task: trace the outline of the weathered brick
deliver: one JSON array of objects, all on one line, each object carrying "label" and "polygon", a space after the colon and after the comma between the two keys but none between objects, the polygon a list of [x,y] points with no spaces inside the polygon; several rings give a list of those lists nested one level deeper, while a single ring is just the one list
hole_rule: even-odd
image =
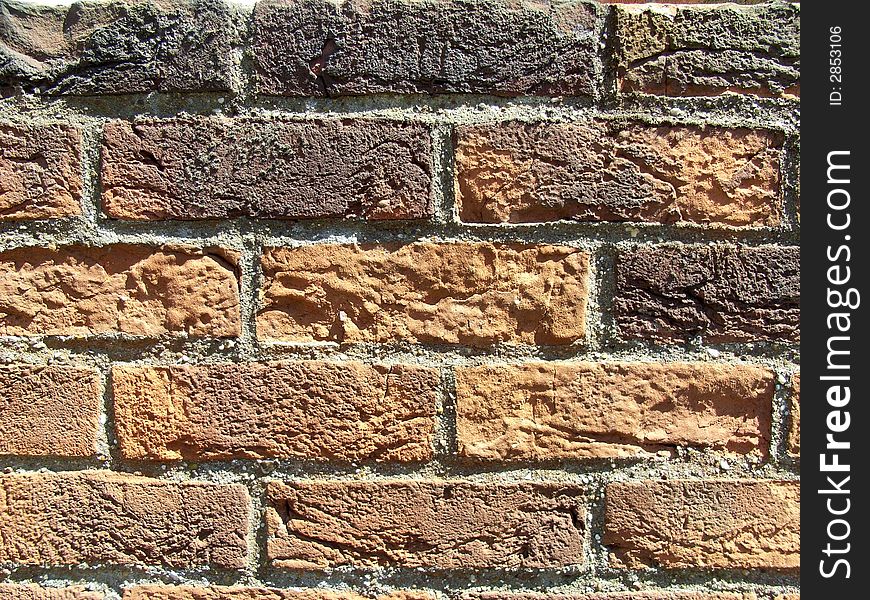
[{"label": "weathered brick", "polygon": [[707,363],[530,363],[519,365],[492,365],[456,368],[457,434],[460,454],[468,457],[501,460],[632,457],[680,446],[710,447],[732,453],[768,454],[775,375],[771,371],[753,366]]},{"label": "weathered brick", "polygon": [[372,219],[416,219],[431,216],[433,209],[431,188],[432,170],[432,151],[429,131],[424,125],[377,120],[339,120],[297,121],[215,117],[189,117],[170,119],[139,119],[134,122],[116,121],[106,124],[102,166],[103,206],[109,216],[122,219],[146,220],[163,219],[213,219],[241,216],[295,219],[357,216]]},{"label": "weathered brick", "polygon": [[582,489],[568,484],[479,484],[439,481],[317,482],[273,483],[268,486],[266,520],[268,533],[267,552],[274,566],[297,569],[323,569],[345,565],[361,568],[392,566],[439,569],[510,568],[551,568],[583,563],[586,511]]},{"label": "weathered brick", "polygon": [[788,452],[793,458],[800,458],[800,426],[801,422],[800,417],[800,373],[795,373],[792,378],[792,391],[790,399],[790,409],[791,415],[787,441],[787,448]]},{"label": "weathered brick", "polygon": [[462,595],[465,600],[757,600],[754,593],[734,593],[710,591],[633,591],[629,592],[595,593],[587,594],[553,593],[514,593],[494,592],[472,593]]},{"label": "weathered brick", "polygon": [[714,95],[729,91],[769,96],[800,95],[800,5],[774,4],[754,7],[714,6],[708,7],[653,6],[615,7],[616,54],[621,68],[620,86],[622,90],[674,96],[693,95]]},{"label": "weathered brick", "polygon": [[419,461],[431,458],[438,397],[438,370],[404,365],[372,366],[356,363],[304,362],[231,364],[161,367],[114,367],[112,373],[117,434],[123,456],[134,459],[191,460],[246,457],[253,458],[279,457],[344,461]]},{"label": "weathered brick", "polygon": [[216,91],[231,89],[232,46],[229,10],[223,0],[128,0],[104,2],[85,2],[64,6],[41,6],[14,0],[6,0],[0,7],[0,87],[22,86],[27,91],[39,88],[43,93],[81,95],[142,93],[156,91]]},{"label": "weathered brick", "polygon": [[800,256],[798,247],[678,246],[647,247],[621,254],[617,260],[614,311],[622,337],[650,339],[667,342],[689,341],[699,335],[709,342],[754,342],[768,340],[799,341],[800,287]]},{"label": "weathered brick", "polygon": [[80,586],[57,588],[50,588],[32,584],[26,584],[0,583],[0,600],[102,600],[105,596],[101,593],[86,590]]},{"label": "weathered brick", "polygon": [[202,483],[176,483],[99,471],[48,474],[0,475],[0,529],[5,533],[0,538],[0,561],[28,565],[76,565],[80,563],[180,567],[209,566],[234,569],[243,567],[246,563],[249,510],[249,498],[245,486]]},{"label": "weathered brick", "polygon": [[0,123],[0,220],[32,219],[81,215],[82,180],[81,167],[81,132],[75,127],[58,123],[19,125]]},{"label": "weathered brick", "polygon": [[258,89],[261,93],[296,96],[352,95],[374,93],[473,93],[557,95],[593,95],[598,67],[595,5],[584,2],[513,2],[504,0],[408,2],[385,0],[352,0],[338,4],[325,0],[263,0],[255,7],[253,49]]},{"label": "weathered brick", "polygon": [[606,491],[605,528],[604,543],[612,550],[612,563],[619,567],[637,568],[646,566],[670,569],[686,568],[798,570],[800,562],[800,486],[798,481],[744,480],[644,481],[609,484]]},{"label": "weathered brick", "polygon": [[159,249],[127,245],[115,245],[106,247],[22,248],[0,252],[0,335],[57,335],[84,336],[107,333],[121,333],[136,336],[157,336],[168,334],[196,336],[237,336],[240,331],[239,294],[233,254],[225,252],[200,253],[195,251]]},{"label": "weathered brick", "polygon": [[[314,588],[306,589],[287,589],[215,586],[202,587],[158,585],[141,585],[125,589],[123,600],[366,600],[367,597],[353,592],[328,590]],[[376,596],[374,600],[435,600],[435,596],[429,592],[414,590],[401,590]]]},{"label": "weathered brick", "polygon": [[85,457],[96,456],[101,398],[101,391],[98,372],[94,369],[57,366],[17,365],[13,366],[0,366],[0,455]]},{"label": "weathered brick", "polygon": [[550,345],[569,344],[584,337],[589,261],[588,254],[566,246],[498,245],[486,243],[419,243],[406,245],[312,245],[296,248],[266,248],[262,260],[263,279],[262,308],[257,318],[258,336],[265,339],[295,341],[389,342],[400,341],[486,346],[498,342]]},{"label": "weathered brick", "polygon": [[460,218],[467,222],[494,223],[520,223],[565,220],[588,221],[633,221],[743,226],[775,226],[781,220],[780,179],[782,136],[768,131],[686,126],[651,126],[641,124],[597,121],[583,124],[518,123],[462,127],[456,129],[456,196],[460,205]]},{"label": "weathered brick", "polygon": [[774,600],[800,600],[800,594],[782,594],[777,596],[776,596]]}]

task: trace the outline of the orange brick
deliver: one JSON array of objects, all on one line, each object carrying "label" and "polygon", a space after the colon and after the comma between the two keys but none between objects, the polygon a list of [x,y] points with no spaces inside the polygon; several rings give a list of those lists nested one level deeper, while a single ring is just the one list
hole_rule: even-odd
[{"label": "orange brick", "polygon": [[494,460],[631,457],[679,446],[711,447],[731,453],[767,454],[770,436],[774,378],[772,371],[752,366],[708,363],[538,363],[461,367],[456,370],[457,428],[460,455]]}]

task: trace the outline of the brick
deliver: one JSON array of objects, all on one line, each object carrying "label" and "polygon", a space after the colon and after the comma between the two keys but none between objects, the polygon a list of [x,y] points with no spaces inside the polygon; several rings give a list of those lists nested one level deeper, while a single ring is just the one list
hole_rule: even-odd
[{"label": "brick", "polygon": [[92,591],[88,591],[83,587],[77,586],[58,588],[48,588],[33,584],[6,584],[0,583],[0,600],[103,600],[104,594]]},{"label": "brick", "polygon": [[81,131],[75,127],[58,123],[18,125],[0,123],[0,220],[35,219],[81,215],[82,180],[81,167]]},{"label": "brick", "polygon": [[139,119],[134,122],[116,121],[106,124],[102,157],[103,210],[112,218],[139,220],[174,219],[214,219],[242,216],[288,219],[356,216],[371,219],[417,219],[432,216],[432,151],[429,130],[420,124],[358,119],[296,121],[214,117],[186,117],[171,119]]},{"label": "brick", "polygon": [[147,93],[155,91],[168,92],[224,91],[231,89],[232,46],[230,12],[222,0],[131,0],[83,3],[64,6],[42,6],[11,0],[0,5],[0,87],[23,87],[26,91],[39,90],[47,94],[83,95]]},{"label": "brick", "polygon": [[485,243],[420,243],[406,245],[312,245],[295,248],[266,248],[262,260],[263,279],[262,308],[256,319],[260,339],[291,341],[387,342],[402,341],[441,344],[459,344],[482,347],[499,342],[547,345],[571,344],[584,336],[589,263],[588,253],[564,246],[500,245]]},{"label": "brick", "polygon": [[624,338],[639,338],[667,342],[689,341],[698,336],[709,342],[799,341],[800,335],[800,255],[798,247],[688,246],[649,246],[621,254],[617,259],[614,310],[619,331]]},{"label": "brick", "polygon": [[99,334],[120,333],[137,336],[185,335],[195,337],[211,336],[228,337],[240,335],[239,293],[234,254],[222,251],[203,253],[191,250],[170,250],[127,245],[114,245],[105,247],[23,248],[0,252],[0,335],[53,335],[84,336]]},{"label": "brick", "polygon": [[514,460],[635,457],[681,446],[709,447],[730,453],[767,455],[769,443],[775,375],[767,369],[743,365],[704,363],[528,363],[520,365],[491,365],[456,368],[457,435],[460,455],[479,459]]},{"label": "brick", "polygon": [[587,3],[539,2],[515,2],[503,0],[410,2],[351,0],[338,5],[328,0],[260,0],[253,13],[253,58],[257,76],[257,89],[264,94],[299,96],[355,95],[375,93],[489,93],[503,95],[594,95],[599,62],[595,6]]},{"label": "brick", "polygon": [[147,367],[114,367],[112,373],[117,434],[123,456],[130,459],[193,460],[228,458],[292,458],[343,461],[419,461],[431,459],[438,397],[439,376],[437,370],[403,365],[371,366],[355,362],[337,363],[308,361],[277,363],[220,364],[199,366]]},{"label": "brick", "polygon": [[644,481],[608,484],[606,491],[604,544],[610,547],[613,566],[630,568],[655,567],[667,569],[692,568],[733,569],[769,569],[791,571],[799,569],[800,537],[800,485],[798,481],[744,480],[708,480],[704,481]]},{"label": "brick", "polygon": [[[365,600],[366,597],[353,592],[328,590],[315,588],[303,589],[287,589],[217,586],[211,585],[206,587],[157,585],[132,586],[124,590],[123,600]],[[401,590],[376,596],[376,600],[435,600],[435,596],[428,592],[413,590]]]},{"label": "brick", "polygon": [[620,65],[619,87],[624,92],[636,91],[669,96],[705,96],[731,92],[755,94],[763,96],[800,96],[800,6],[792,3],[748,7],[723,6],[695,7],[662,6],[615,7],[616,57]]},{"label": "brick", "polygon": [[790,423],[787,440],[787,452],[794,458],[800,458],[800,373],[795,373],[792,377],[792,390],[790,400],[790,410],[791,414]]},{"label": "brick", "polygon": [[26,565],[64,566],[80,564],[154,566],[185,568],[204,566],[238,569],[246,565],[249,507],[249,498],[245,486],[162,481],[101,471],[46,474],[0,475],[0,531],[0,561]]},{"label": "brick", "polygon": [[781,222],[780,167],[783,140],[782,135],[761,130],[684,126],[652,126],[640,124],[597,121],[583,124],[519,123],[458,127],[455,134],[456,152],[456,176],[455,189],[462,221],[482,223],[527,223],[563,220],[586,221],[628,221],[743,226],[775,226]]},{"label": "brick", "polygon": [[757,600],[754,593],[734,593],[709,591],[634,591],[632,592],[596,593],[588,594],[554,593],[518,593],[496,592],[469,593],[462,596],[463,600]]},{"label": "brick", "polygon": [[267,552],[274,566],[281,568],[320,570],[344,565],[360,568],[370,568],[391,566],[429,569],[522,568],[553,568],[583,563],[586,513],[582,489],[568,484],[475,484],[463,482],[428,481],[314,482],[270,483],[267,490],[266,522],[268,535]]},{"label": "brick", "polygon": [[774,600],[800,600],[800,594],[782,594],[777,596],[776,596]]},{"label": "brick", "polygon": [[89,457],[97,455],[97,441],[101,403],[101,390],[98,373],[95,369],[55,366],[17,365],[13,366],[0,366],[0,455],[31,456]]}]

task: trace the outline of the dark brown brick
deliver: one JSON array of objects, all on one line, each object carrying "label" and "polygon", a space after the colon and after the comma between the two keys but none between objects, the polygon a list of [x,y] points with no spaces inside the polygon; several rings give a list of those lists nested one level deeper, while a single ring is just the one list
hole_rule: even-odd
[{"label": "dark brown brick", "polygon": [[504,0],[409,2],[354,0],[338,4],[325,0],[262,0],[255,9],[253,53],[260,93],[296,96],[350,95],[376,93],[474,93],[560,95],[593,95],[597,68],[596,10],[592,3],[514,2]]},{"label": "dark brown brick", "polygon": [[42,6],[17,0],[5,0],[0,6],[0,87],[20,86],[27,90],[39,89],[46,93],[80,95],[142,93],[156,91],[223,91],[231,88],[232,44],[229,8],[222,0],[127,0],[100,2],[79,2],[66,6]]},{"label": "dark brown brick", "polygon": [[621,254],[617,260],[615,310],[617,323],[622,336],[628,338],[642,338],[668,342],[688,341],[698,335],[710,342],[798,341],[800,313],[800,253],[797,247],[681,246],[649,247]]},{"label": "dark brown brick", "polygon": [[191,460],[246,457],[255,458],[277,457],[345,461],[369,460],[406,462],[431,459],[439,381],[437,370],[404,365],[370,366],[355,362],[306,361],[302,362],[230,364],[162,367],[114,367],[112,373],[117,434],[123,456],[134,459]]},{"label": "dark brown brick", "polygon": [[433,210],[431,188],[432,167],[430,131],[422,125],[387,121],[353,120],[296,121],[191,117],[165,120],[144,119],[134,122],[116,121],[106,125],[102,167],[103,202],[105,213],[114,218],[141,220],[168,219],[212,219],[241,216],[295,219],[357,216],[372,219],[416,219],[430,216]]},{"label": "dark brown brick", "polygon": [[53,566],[88,564],[159,566],[182,568],[209,566],[238,569],[246,564],[249,509],[249,496],[244,486],[203,483],[177,483],[102,471],[0,476],[0,562]]},{"label": "dark brown brick", "polygon": [[800,95],[800,5],[779,3],[753,7],[715,6],[615,7],[615,19],[617,58],[621,64],[620,88],[624,91],[635,91],[672,96],[721,94],[728,91],[769,96]]},{"label": "dark brown brick", "polygon": [[361,568],[396,566],[438,569],[513,568],[553,568],[583,563],[584,557],[585,507],[582,490],[576,486],[555,484],[478,484],[436,481],[318,482],[269,484],[266,517],[268,533],[267,552],[274,566],[297,569],[324,569],[345,565]]}]

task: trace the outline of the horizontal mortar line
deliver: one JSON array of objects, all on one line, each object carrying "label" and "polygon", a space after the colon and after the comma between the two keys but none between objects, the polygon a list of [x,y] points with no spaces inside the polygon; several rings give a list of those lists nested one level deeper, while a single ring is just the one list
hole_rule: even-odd
[{"label": "horizontal mortar line", "polygon": [[[38,336],[0,338],[0,349],[21,353],[24,362],[47,361],[51,364],[70,366],[55,352],[62,352],[91,364],[124,363],[183,366],[205,364],[316,360],[335,362],[356,362],[393,364],[409,363],[436,367],[467,366],[484,364],[520,364],[526,362],[589,362],[604,363],[627,362],[702,362],[712,364],[762,364],[799,363],[799,345],[753,345],[752,349],[742,345],[709,345],[691,348],[631,344],[604,348],[574,347],[496,346],[485,348],[420,345],[396,346],[385,344],[342,346],[335,344],[301,345],[279,344],[258,339],[254,352],[242,354],[239,338],[197,340],[124,338],[110,335],[76,338],[42,335]],[[232,347],[217,348],[232,341]],[[720,353],[715,357],[711,356],[711,350]],[[26,344],[31,350],[20,348]],[[41,344],[46,348],[32,348]]]},{"label": "horizontal mortar line", "polygon": [[[578,459],[500,462],[472,461],[458,457],[440,458],[426,463],[402,464],[381,464],[363,461],[354,464],[309,460],[271,459],[250,459],[179,461],[166,462],[133,460],[118,458],[102,462],[95,461],[88,465],[122,475],[142,476],[168,483],[190,483],[235,484],[262,487],[271,482],[329,481],[333,483],[373,483],[395,481],[418,482],[430,480],[479,484],[571,484],[586,490],[590,506],[598,503],[593,494],[609,483],[651,479],[659,480],[664,476],[671,480],[708,481],[755,481],[776,480],[799,481],[799,472],[771,462],[763,463],[754,470],[740,470],[738,463],[744,457],[691,450],[691,458],[686,460],[649,457],[630,459]],[[0,458],[0,465],[16,474],[54,473],[67,473],[82,471],[83,461],[18,457]],[[724,473],[715,466],[724,457],[734,463],[734,467]]]}]

